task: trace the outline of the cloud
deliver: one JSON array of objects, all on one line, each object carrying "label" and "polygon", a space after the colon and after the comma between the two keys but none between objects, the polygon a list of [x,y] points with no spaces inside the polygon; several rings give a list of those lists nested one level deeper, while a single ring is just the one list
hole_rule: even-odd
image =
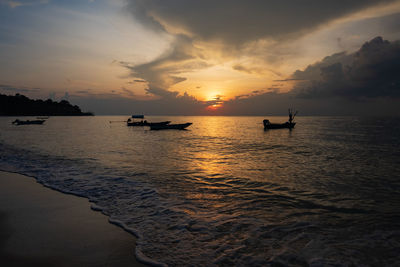
[{"label": "cloud", "polygon": [[[353,53],[342,52],[333,54],[324,58],[320,61],[310,65],[303,70],[296,70],[288,79],[276,80],[278,82],[293,82],[293,90],[286,93],[280,93],[279,88],[280,84],[261,90],[253,90],[249,89],[250,93],[239,95],[229,100],[224,100],[222,96],[217,96],[213,99],[208,101],[200,101],[186,93],[182,97],[176,92],[166,90],[162,87],[151,86],[146,90],[151,94],[159,96],[161,98],[145,101],[138,101],[134,104],[150,114],[164,114],[205,115],[209,114],[222,115],[284,115],[288,107],[296,107],[304,115],[378,115],[399,114],[397,108],[400,98],[400,76],[397,72],[400,68],[400,41],[391,42],[385,41],[380,37],[376,37],[363,45],[360,49]],[[156,75],[173,75],[175,69],[164,67],[170,56],[164,56],[149,65],[153,68],[163,70]],[[220,108],[212,109],[205,108],[216,104]],[[144,68],[133,66],[132,70]],[[145,78],[151,77],[154,81],[153,73]]]},{"label": "cloud", "polygon": [[187,79],[187,73],[230,62],[234,70],[250,75],[271,77],[271,73],[275,78],[283,76],[279,69],[270,65],[279,63],[292,52],[292,46],[283,45],[282,40],[297,38],[315,30],[328,23],[372,6],[387,4],[395,0],[383,0],[327,1],[311,0],[306,3],[299,1],[294,1],[289,4],[285,1],[271,0],[255,0],[250,2],[238,0],[221,0],[217,1],[205,0],[200,1],[190,0],[127,0],[127,9],[135,19],[147,28],[160,33],[167,33],[173,40],[169,49],[155,60],[142,64],[132,64],[126,61],[120,64],[131,71],[131,77],[147,81],[148,85],[147,93],[162,97],[173,95],[169,90],[173,86]]},{"label": "cloud", "polygon": [[134,97],[135,96],[134,92],[131,92],[133,91],[126,89],[128,88],[122,87],[121,89],[124,93],[130,97]]},{"label": "cloud", "polygon": [[80,94],[89,94],[90,92],[90,90],[77,90],[79,91],[75,91],[75,93]]},{"label": "cloud", "polygon": [[391,42],[384,40],[380,37],[377,37],[366,43],[355,53],[348,54],[344,52],[335,54],[325,58],[321,61],[308,66],[305,70],[298,70],[292,74],[292,79],[305,80],[298,83],[293,91],[300,97],[311,98],[332,97],[332,96],[352,98],[356,99],[382,97],[400,97],[400,41]]},{"label": "cloud", "polygon": [[168,88],[173,85],[186,80],[185,77],[180,76],[180,74],[209,67],[211,65],[202,59],[200,55],[201,51],[195,47],[194,47],[191,39],[184,35],[176,35],[174,41],[171,45],[170,49],[154,60],[150,62],[142,64],[134,65],[128,62],[120,62],[120,65],[130,70],[132,78],[141,78],[134,81],[143,81],[148,82],[148,89],[146,89],[147,93],[163,97],[176,96],[178,93],[168,91]]},{"label": "cloud", "polygon": [[238,71],[241,72],[249,74],[262,74],[266,72],[267,71],[274,73],[276,75],[280,76],[280,74],[275,71],[272,71],[272,70],[259,67],[252,67],[246,66],[239,64],[234,64],[236,65],[232,66],[233,69]]},{"label": "cloud", "polygon": [[29,6],[36,5],[45,4],[49,3],[49,0],[21,0],[17,1],[11,0],[0,0],[0,4],[5,4],[9,6],[11,8],[15,8],[25,6]]},{"label": "cloud", "polygon": [[306,2],[302,1],[292,1],[289,5],[287,1],[273,0],[255,0],[251,1],[233,0],[221,0],[217,1],[209,0],[198,1],[194,0],[130,0],[127,7],[133,14],[136,19],[144,25],[157,31],[166,31],[173,34],[182,33],[190,36],[194,39],[208,40],[219,40],[223,42],[238,45],[251,41],[266,38],[275,38],[312,31],[320,25],[368,7],[394,1],[371,0],[331,1],[310,0]]},{"label": "cloud", "polygon": [[221,95],[217,95],[211,100],[206,101],[202,101],[200,102],[204,104],[204,105],[208,107],[211,106],[222,105],[224,102],[223,97],[225,96]]},{"label": "cloud", "polygon": [[243,72],[250,74],[253,73],[253,70],[242,65],[237,64],[232,67],[233,69],[238,71]]},{"label": "cloud", "polygon": [[7,92],[19,92],[23,93],[30,92],[36,92],[40,90],[40,88],[21,87],[17,87],[9,85],[0,85],[0,90]]},{"label": "cloud", "polygon": [[[266,90],[253,90],[251,93],[247,94],[243,94],[235,96],[235,98],[233,102],[237,100],[251,98],[257,97],[265,93]],[[277,90],[272,90],[277,92],[279,91]],[[270,90],[271,91],[269,87],[268,90]]]},{"label": "cloud", "polygon": [[129,81],[127,82],[128,84],[143,83],[147,83],[147,81],[142,79],[134,79],[133,81]]},{"label": "cloud", "polygon": [[274,80],[272,81],[277,82],[288,82],[297,81],[301,81],[305,79],[298,79],[290,78],[288,79]]},{"label": "cloud", "polygon": [[232,0],[221,0],[217,1],[205,0],[200,1],[190,0],[127,0],[127,9],[135,19],[148,29],[163,34],[167,33],[173,40],[168,50],[154,60],[143,64],[134,64],[127,62],[119,63],[130,71],[133,78],[146,81],[148,88],[144,90],[149,94],[159,97],[172,97],[176,96],[171,87],[187,79],[187,73],[205,69],[216,65],[221,66],[231,65],[232,69],[259,79],[261,76],[279,78],[283,76],[279,67],[283,60],[289,60],[297,51],[289,40],[293,40],[318,29],[327,24],[370,7],[391,3],[396,0],[382,0],[328,1],[310,0],[305,3],[301,1],[294,1],[289,4],[285,1],[271,0],[256,0],[252,1]]},{"label": "cloud", "polygon": [[154,95],[163,97],[164,98],[176,98],[178,96],[178,92],[173,92],[160,88],[154,87],[150,87],[144,90],[146,90],[146,93]]}]

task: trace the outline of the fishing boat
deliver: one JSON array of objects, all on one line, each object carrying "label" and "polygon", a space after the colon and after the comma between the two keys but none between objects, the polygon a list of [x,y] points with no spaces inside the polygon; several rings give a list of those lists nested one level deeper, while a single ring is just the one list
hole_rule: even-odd
[{"label": "fishing boat", "polygon": [[[149,122],[146,120],[144,120],[144,115],[132,115],[132,117],[127,120],[127,126],[148,126],[157,125],[166,125],[170,123],[170,121],[156,122]],[[135,121],[135,119],[140,119],[139,121]]]},{"label": "fishing boat", "polygon": [[293,113],[293,109],[289,109],[289,118],[287,122],[283,123],[271,123],[268,119],[264,119],[263,122],[264,128],[265,130],[272,129],[281,129],[285,128],[292,129],[295,127],[296,123],[294,122],[293,121],[298,112]]},{"label": "fishing boat", "polygon": [[46,121],[44,120],[30,120],[22,121],[18,119],[16,119],[16,120],[12,122],[12,124],[19,125],[40,125],[44,123]]},{"label": "fishing boat", "polygon": [[169,129],[184,130],[192,124],[193,123],[185,123],[183,124],[173,124],[159,125],[161,124],[155,125],[150,125],[150,129],[153,130],[164,130]]}]

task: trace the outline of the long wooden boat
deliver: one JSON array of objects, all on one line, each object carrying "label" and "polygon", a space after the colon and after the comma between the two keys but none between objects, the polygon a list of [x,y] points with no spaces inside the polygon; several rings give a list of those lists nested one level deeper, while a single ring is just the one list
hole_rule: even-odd
[{"label": "long wooden boat", "polygon": [[150,125],[150,129],[153,130],[163,130],[170,129],[183,130],[190,126],[193,123],[185,123],[183,124],[175,124],[157,125]]},{"label": "long wooden boat", "polygon": [[12,124],[19,125],[40,125],[44,123],[46,121],[44,120],[30,120],[22,121],[18,119],[16,119],[16,120],[12,122]]},{"label": "long wooden boat", "polygon": [[279,124],[277,123],[271,123],[267,120],[265,120],[263,121],[264,127],[264,129],[281,129],[286,128],[290,129],[294,128],[294,127],[296,123],[292,122],[287,122]]}]

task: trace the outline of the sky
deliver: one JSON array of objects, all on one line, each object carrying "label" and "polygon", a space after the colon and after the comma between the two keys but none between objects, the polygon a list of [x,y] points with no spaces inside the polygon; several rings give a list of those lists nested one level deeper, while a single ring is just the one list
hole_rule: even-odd
[{"label": "sky", "polygon": [[327,1],[241,0],[69,0],[0,0],[0,93],[12,95],[18,93],[37,99],[66,100],[96,114],[197,115],[284,115],[289,107],[298,109],[304,115],[400,115],[400,46],[400,1],[380,0]]}]

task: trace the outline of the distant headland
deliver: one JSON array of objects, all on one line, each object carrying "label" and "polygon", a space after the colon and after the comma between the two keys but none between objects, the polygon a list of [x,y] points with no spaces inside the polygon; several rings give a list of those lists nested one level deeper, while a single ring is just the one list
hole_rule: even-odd
[{"label": "distant headland", "polygon": [[45,100],[34,100],[20,94],[16,94],[15,96],[10,95],[6,95],[0,94],[0,116],[91,116],[95,115],[91,112],[82,112],[80,108],[76,105],[71,105],[68,101],[64,100],[57,102],[50,99]]}]

